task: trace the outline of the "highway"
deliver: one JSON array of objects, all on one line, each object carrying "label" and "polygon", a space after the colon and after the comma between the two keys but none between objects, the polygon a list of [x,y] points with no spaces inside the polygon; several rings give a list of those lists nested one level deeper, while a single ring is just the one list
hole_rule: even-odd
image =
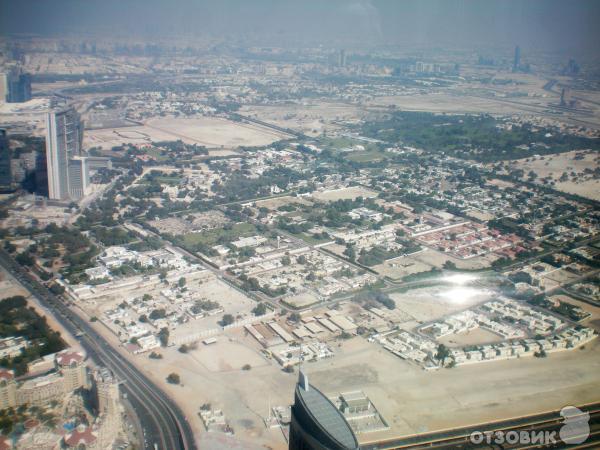
[{"label": "highway", "polygon": [[56,318],[72,335],[77,337],[88,356],[98,364],[107,367],[113,371],[117,378],[123,381],[122,390],[131,403],[137,414],[144,430],[143,443],[144,448],[150,450],[158,449],[165,450],[196,450],[194,436],[187,419],[175,403],[115,349],[81,317],[74,312],[58,297],[54,295],[43,285],[11,258],[4,250],[0,249],[0,264],[33,295],[54,314]]}]

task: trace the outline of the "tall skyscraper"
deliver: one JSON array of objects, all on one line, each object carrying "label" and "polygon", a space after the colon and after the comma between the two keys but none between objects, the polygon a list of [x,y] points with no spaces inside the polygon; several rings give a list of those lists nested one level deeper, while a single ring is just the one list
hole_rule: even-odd
[{"label": "tall skyscraper", "polygon": [[295,401],[292,407],[289,440],[289,450],[358,450],[359,448],[355,435],[341,412],[325,395],[308,383],[308,378],[301,370],[295,393]]},{"label": "tall skyscraper", "polygon": [[11,96],[8,102],[16,102],[20,103],[29,101],[31,98],[31,78],[30,74],[24,73],[20,73],[15,83],[10,92]]},{"label": "tall skyscraper", "polygon": [[520,68],[521,64],[521,51],[519,46],[517,45],[515,48],[514,55],[513,68],[513,72],[517,72]]},{"label": "tall skyscraper", "polygon": [[338,66],[342,68],[346,67],[346,54],[344,49],[342,49],[339,51],[338,60]]},{"label": "tall skyscraper", "polygon": [[8,94],[8,82],[9,76],[8,78],[8,74],[9,73],[4,72],[0,73],[0,102],[5,102]]},{"label": "tall skyscraper", "polygon": [[69,182],[69,160],[76,156],[80,156],[81,152],[83,133],[83,125],[81,121],[80,116],[72,107],[61,111],[56,111],[48,113],[46,119],[46,151],[48,186],[49,199],[65,201],[76,197],[72,197]]},{"label": "tall skyscraper", "polygon": [[8,138],[4,129],[0,129],[0,191],[6,191],[11,189],[12,185],[11,157]]},{"label": "tall skyscraper", "polygon": [[31,99],[31,78],[29,74],[23,72],[18,68],[12,68],[0,75],[0,98],[8,103],[18,103],[25,102]]}]

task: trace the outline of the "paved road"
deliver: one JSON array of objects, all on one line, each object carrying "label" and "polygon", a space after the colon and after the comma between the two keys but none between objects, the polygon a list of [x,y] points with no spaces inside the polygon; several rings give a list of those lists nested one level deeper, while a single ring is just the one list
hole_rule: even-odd
[{"label": "paved road", "polygon": [[[551,411],[544,413],[487,423],[478,424],[467,427],[448,430],[371,443],[362,443],[361,450],[393,450],[403,449],[407,450],[428,449],[448,450],[453,449],[496,449],[565,448],[565,444],[559,439],[559,431],[565,421],[559,413],[561,411]],[[525,441],[521,443],[509,443],[505,442],[501,445],[492,441],[491,445],[484,442],[475,446],[470,440],[471,432],[500,432],[514,431],[527,433],[532,432],[539,433],[540,431],[555,432],[556,444],[542,445],[529,444]],[[579,446],[573,446],[569,448],[599,448],[600,434],[600,404],[594,403],[587,405],[580,406],[581,410],[589,414],[590,436]],[[494,438],[499,434],[493,434]],[[585,423],[586,419],[582,419]]]},{"label": "paved road", "polygon": [[4,250],[0,250],[0,264],[8,271],[45,306],[50,310],[61,323],[73,336],[77,336],[88,356],[99,364],[110,368],[118,378],[126,382],[121,387],[138,415],[144,431],[144,449],[185,450],[195,450],[194,436],[186,417],[172,400],[139,371],[116,350],[82,318],[67,307],[61,299],[53,294],[13,260]]}]

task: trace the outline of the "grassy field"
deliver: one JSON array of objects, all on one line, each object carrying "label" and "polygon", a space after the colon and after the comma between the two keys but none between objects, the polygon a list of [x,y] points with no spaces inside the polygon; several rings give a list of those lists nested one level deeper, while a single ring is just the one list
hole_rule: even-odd
[{"label": "grassy field", "polygon": [[301,233],[294,236],[298,237],[307,243],[312,245],[321,244],[321,243],[330,241],[333,239],[329,238],[323,239],[319,238],[315,238],[312,234],[308,233]]},{"label": "grassy field", "polygon": [[325,137],[320,139],[319,138],[319,142],[324,148],[329,148],[335,151],[360,145],[365,149],[363,150],[357,150],[356,153],[369,153],[373,152],[376,153],[380,151],[376,143],[371,143],[349,137]]},{"label": "grassy field", "polygon": [[386,154],[379,150],[370,150],[366,151],[360,151],[352,152],[348,154],[347,159],[356,162],[364,162],[379,161],[383,159],[387,159]]},{"label": "grassy field", "polygon": [[[160,184],[163,184],[173,186],[179,185],[183,178],[177,174],[169,174],[171,175],[157,176],[152,178]],[[148,178],[148,174],[138,181],[138,184],[148,184],[151,182]]]},{"label": "grassy field", "polygon": [[192,247],[198,244],[203,244],[209,246],[216,245],[219,241],[228,242],[235,240],[240,237],[252,235],[257,231],[253,224],[245,223],[239,223],[234,225],[231,229],[217,229],[199,233],[190,233],[183,236],[183,240],[186,245]]},{"label": "grassy field", "polygon": [[160,150],[156,148],[153,147],[145,149],[146,154],[153,157],[158,161],[156,162],[163,162],[167,160],[168,158],[168,154],[163,154],[161,150]]},{"label": "grassy field", "polygon": [[167,184],[172,186],[177,185],[182,181],[182,178],[178,176],[158,176],[160,177],[156,177],[156,181],[157,181],[161,184]]}]

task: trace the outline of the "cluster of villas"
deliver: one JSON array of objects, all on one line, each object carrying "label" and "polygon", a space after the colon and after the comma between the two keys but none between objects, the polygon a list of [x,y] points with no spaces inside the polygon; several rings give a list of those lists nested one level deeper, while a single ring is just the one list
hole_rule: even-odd
[{"label": "cluster of villas", "polygon": [[500,299],[485,303],[475,310],[465,310],[447,317],[443,320],[422,326],[419,330],[421,333],[429,335],[436,339],[449,335],[463,333],[479,328],[485,329],[505,339],[512,339],[524,337],[529,333],[546,335],[565,326],[566,322],[555,316],[510,299]]},{"label": "cluster of villas", "polygon": [[450,355],[455,364],[459,365],[494,360],[508,359],[529,356],[543,356],[548,353],[576,348],[592,340],[597,336],[592,328],[582,327],[580,328],[568,328],[556,335],[540,339],[525,339],[512,342],[505,342],[498,344],[480,346],[476,348],[462,349],[454,349],[450,351]]},{"label": "cluster of villas", "polygon": [[440,251],[451,254],[456,257],[463,259],[468,259],[494,252],[500,251],[517,245],[522,241],[517,235],[504,235],[496,230],[492,230],[481,224],[473,222],[466,222],[462,223],[452,224],[436,228],[431,228],[423,230],[419,228],[413,229],[411,235],[420,243]]},{"label": "cluster of villas", "polygon": [[597,336],[593,329],[579,325],[571,326],[565,321],[555,316],[510,299],[500,299],[485,303],[475,310],[465,310],[447,317],[444,320],[424,325],[415,332],[393,330],[373,336],[385,348],[401,358],[419,363],[428,369],[438,368],[440,364],[438,352],[440,346],[439,339],[472,331],[481,328],[503,339],[501,343],[473,345],[450,349],[448,362],[456,365],[529,356],[544,356],[550,352],[565,350],[579,347],[592,340]]},{"label": "cluster of villas", "polygon": [[139,252],[119,246],[112,246],[105,249],[103,253],[97,259],[98,265],[85,271],[86,274],[91,281],[111,281],[113,278],[111,271],[119,268],[126,264],[137,266],[143,268],[152,268],[174,270],[184,270],[189,268],[189,263],[183,258],[184,257],[169,246],[159,250],[146,252]]},{"label": "cluster of villas", "polygon": [[[165,280],[170,283],[175,282],[182,277],[189,277],[205,271],[200,265],[188,262],[184,256],[168,245],[160,250],[145,252],[138,252],[117,246],[108,248],[98,257],[97,266],[85,271],[90,281],[82,284],[71,285],[63,280],[57,281],[64,286],[68,295],[75,301],[94,301],[100,297],[104,297],[112,295],[120,295],[124,292],[131,291],[137,291],[141,288],[147,289],[159,287]],[[112,272],[127,264],[136,267],[136,273],[128,275],[115,277]],[[166,273],[166,277],[161,277],[161,271]]]},{"label": "cluster of villas", "polygon": [[[576,348],[583,345],[597,337],[593,329],[585,327],[565,328],[561,333],[549,337],[534,339],[533,338],[512,340],[496,344],[490,344],[460,348],[450,349],[444,364],[459,365],[524,357],[529,356],[544,356],[548,353]],[[439,346],[437,342],[421,335],[411,333],[407,331],[392,331],[372,337],[388,351],[403,359],[420,363],[426,370],[437,369],[442,365],[437,356]]]},{"label": "cluster of villas", "polygon": [[[176,284],[171,284],[160,291],[160,295],[137,297],[122,301],[117,307],[105,311],[103,315],[104,323],[124,342],[132,343],[136,348],[130,349],[136,352],[144,352],[160,347],[160,342],[156,335],[163,328],[174,330],[183,323],[207,316],[212,316],[223,313],[223,308],[217,303],[206,301],[199,290],[181,287]],[[209,272],[204,272],[200,282],[206,282],[213,279],[213,275]],[[209,307],[202,307],[209,304]]]},{"label": "cluster of villas", "polygon": [[[279,259],[237,269],[232,271],[236,275],[244,275],[255,278],[261,287],[274,291],[284,288],[286,293],[285,298],[286,303],[293,303],[293,298],[304,293],[308,295],[313,299],[310,303],[326,300],[338,293],[352,291],[376,282],[378,277],[370,273],[358,271],[348,264],[327,254],[314,250],[307,251],[303,248],[296,251],[290,251],[288,255],[282,255]],[[289,265],[282,262],[289,257]]]},{"label": "cluster of villas", "polygon": [[[370,229],[362,231],[351,230],[347,231],[333,232],[329,233],[336,239],[342,241],[346,244],[354,245],[358,250],[369,249],[375,246],[383,246],[388,249],[401,248],[401,245],[395,242],[397,237],[396,232],[397,226],[394,224],[387,224],[389,225],[384,225],[379,229]],[[382,213],[373,212],[380,215]]]}]

